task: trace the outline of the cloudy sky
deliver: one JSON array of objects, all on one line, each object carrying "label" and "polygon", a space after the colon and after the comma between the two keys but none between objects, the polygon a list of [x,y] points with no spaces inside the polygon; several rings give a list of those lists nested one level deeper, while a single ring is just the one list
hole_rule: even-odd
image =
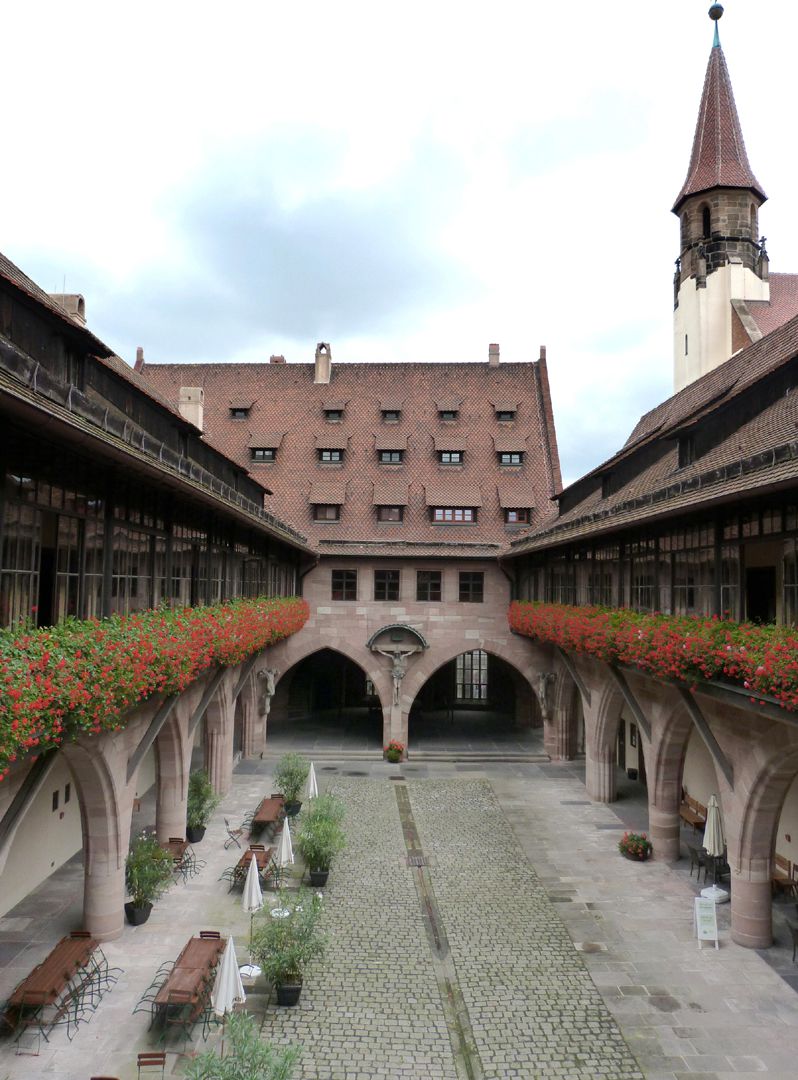
[{"label": "cloudy sky", "polygon": [[[4,155],[0,209],[0,248],[48,291],[83,292],[91,328],[129,362],[140,344],[151,361],[266,360],[271,353],[310,362],[316,341],[331,341],[335,361],[480,361],[496,340],[506,361],[532,360],[546,343],[564,475],[572,480],[617,449],[637,417],[671,392],[672,277],[679,228],[669,210],[685,176],[712,33],[707,0],[466,2],[448,0],[316,3],[139,1],[136,5],[80,2],[8,5],[3,15]],[[771,198],[761,217],[774,270],[798,270],[798,225],[793,198],[796,169],[792,111],[798,11],[783,0],[729,0],[720,28],[753,169]]]}]

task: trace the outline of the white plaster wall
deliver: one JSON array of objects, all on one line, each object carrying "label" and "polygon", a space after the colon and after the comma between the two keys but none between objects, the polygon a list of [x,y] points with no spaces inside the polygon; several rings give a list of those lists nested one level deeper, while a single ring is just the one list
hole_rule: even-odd
[{"label": "white plaster wall", "polygon": [[710,797],[713,793],[717,794],[718,788],[717,776],[712,758],[701,737],[694,729],[689,737],[684,767],[682,785],[686,793],[694,798],[706,807]]},{"label": "white plaster wall", "polygon": [[798,777],[796,777],[786,795],[776,833],[775,846],[776,852],[794,863],[798,860]]},{"label": "white plaster wall", "polygon": [[[53,766],[40,791],[17,829],[0,882],[0,916],[7,912],[82,848],[82,837],[80,807],[75,785],[66,763],[60,757]],[[58,790],[59,804],[58,810],[52,811],[52,796]],[[66,784],[71,786],[70,802],[64,803]]]},{"label": "white plaster wall", "polygon": [[142,761],[138,771],[137,780],[137,786],[135,797],[140,798],[155,784],[156,778],[156,760],[154,747],[151,747]]}]

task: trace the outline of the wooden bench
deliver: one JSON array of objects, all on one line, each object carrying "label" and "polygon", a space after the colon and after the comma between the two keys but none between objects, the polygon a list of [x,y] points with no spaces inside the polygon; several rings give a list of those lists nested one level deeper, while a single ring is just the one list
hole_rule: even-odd
[{"label": "wooden bench", "polygon": [[776,853],[774,856],[774,866],[772,878],[772,888],[774,893],[779,892],[790,892],[794,890],[796,885],[796,881],[793,877],[793,868],[790,860]]},{"label": "wooden bench", "polygon": [[681,820],[692,827],[694,831],[705,828],[707,809],[691,796],[684,794],[679,812]]}]

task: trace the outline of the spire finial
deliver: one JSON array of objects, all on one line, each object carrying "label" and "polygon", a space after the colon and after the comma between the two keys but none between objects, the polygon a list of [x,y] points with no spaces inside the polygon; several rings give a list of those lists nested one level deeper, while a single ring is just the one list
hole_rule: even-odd
[{"label": "spire finial", "polygon": [[713,47],[718,48],[720,47],[720,43],[718,22],[724,13],[724,7],[719,3],[713,3],[708,12],[710,19],[714,21],[715,25]]}]

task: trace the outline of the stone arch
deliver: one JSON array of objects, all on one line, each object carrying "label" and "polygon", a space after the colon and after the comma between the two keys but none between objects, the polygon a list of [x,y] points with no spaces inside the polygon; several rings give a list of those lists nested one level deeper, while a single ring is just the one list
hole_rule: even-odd
[{"label": "stone arch", "polygon": [[366,646],[338,639],[332,644],[319,635],[303,631],[303,633],[292,636],[264,651],[260,656],[255,666],[256,672],[269,668],[277,671],[275,678],[275,691],[284,676],[299,663],[310,656],[325,649],[338,653],[350,660],[363,670],[374,685],[383,707],[390,698],[390,677],[385,668],[378,663],[378,659]]},{"label": "stone arch", "polygon": [[418,660],[411,665],[404,681],[402,698],[403,706],[408,713],[419,692],[426,682],[439,670],[462,654],[479,648],[504,661],[521,676],[532,698],[537,702],[534,679],[538,673],[535,669],[535,661],[538,660],[541,671],[545,670],[545,664],[541,663],[535,655],[538,650],[508,648],[496,640],[476,640],[472,641],[462,641],[444,650],[439,647],[418,655]]}]

